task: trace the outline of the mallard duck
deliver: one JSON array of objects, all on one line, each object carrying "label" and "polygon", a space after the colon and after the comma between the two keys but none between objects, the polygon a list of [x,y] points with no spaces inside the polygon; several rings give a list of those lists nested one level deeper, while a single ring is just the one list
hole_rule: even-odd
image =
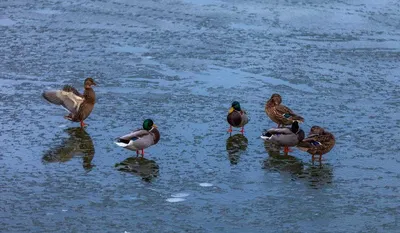
[{"label": "mallard duck", "polygon": [[229,133],[233,132],[232,131],[232,127],[237,127],[237,128],[241,127],[241,131],[240,132],[244,133],[244,127],[248,122],[249,120],[246,111],[242,110],[239,102],[235,101],[233,102],[232,103],[231,108],[230,108],[227,116],[227,120],[230,125],[230,127],[228,130]]},{"label": "mallard duck", "polygon": [[282,125],[291,125],[294,121],[300,122],[304,122],[304,119],[296,114],[290,109],[287,107],[283,105],[281,105],[282,101],[282,99],[280,95],[275,93],[271,97],[267,102],[265,106],[265,111],[266,113],[272,121],[278,124],[278,128]]},{"label": "mallard duck", "polygon": [[314,161],[314,157],[316,154],[319,155],[319,161],[321,161],[322,157],[322,155],[327,153],[334,147],[335,143],[335,138],[333,134],[327,131],[323,128],[319,126],[313,126],[310,130],[310,131],[307,137],[301,142],[296,146],[300,149],[300,150],[305,151],[311,154],[312,156],[312,161]]},{"label": "mallard duck", "polygon": [[75,122],[80,122],[81,128],[85,127],[86,125],[83,121],[89,116],[93,109],[95,104],[95,93],[91,86],[96,85],[96,84],[92,78],[87,78],[84,82],[84,91],[81,95],[78,90],[73,87],[69,85],[65,85],[62,90],[54,90],[44,91],[42,95],[49,102],[54,104],[63,106],[70,113],[63,117],[66,119]]},{"label": "mallard duck", "polygon": [[129,134],[119,137],[115,143],[119,146],[123,147],[127,149],[132,150],[137,152],[137,157],[139,154],[140,149],[142,153],[141,154],[143,158],[144,154],[144,149],[145,149],[153,145],[157,144],[160,138],[160,134],[157,128],[157,127],[151,119],[146,119],[143,123],[143,127],[142,129],[138,129],[134,131]]},{"label": "mallard duck", "polygon": [[295,120],[292,124],[291,128],[287,127],[279,128],[272,128],[264,132],[261,137],[263,140],[272,142],[281,146],[284,146],[284,152],[286,155],[289,151],[289,147],[296,146],[299,142],[303,140],[305,136],[304,131],[299,127],[299,123]]}]

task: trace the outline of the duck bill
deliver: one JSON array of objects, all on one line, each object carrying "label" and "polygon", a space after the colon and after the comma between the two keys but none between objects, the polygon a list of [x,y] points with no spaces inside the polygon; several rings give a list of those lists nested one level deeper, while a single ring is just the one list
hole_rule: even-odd
[{"label": "duck bill", "polygon": [[229,113],[231,113],[235,110],[234,109],[232,106],[229,110]]}]

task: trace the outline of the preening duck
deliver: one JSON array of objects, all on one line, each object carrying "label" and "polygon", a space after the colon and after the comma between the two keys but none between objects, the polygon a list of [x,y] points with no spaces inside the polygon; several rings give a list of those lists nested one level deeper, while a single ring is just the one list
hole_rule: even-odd
[{"label": "preening duck", "polygon": [[144,149],[145,149],[153,145],[157,144],[160,139],[160,134],[157,128],[157,127],[151,119],[146,119],[143,123],[143,127],[142,129],[138,129],[126,135],[117,138],[116,142],[115,142],[117,145],[130,150],[136,151],[138,157],[140,151],[142,152],[141,155],[144,156]]},{"label": "preening duck", "polygon": [[291,109],[286,106],[281,104],[282,103],[282,99],[280,95],[275,93],[270,98],[267,102],[265,106],[265,111],[266,113],[272,121],[278,124],[277,128],[278,127],[287,125],[291,125],[294,121],[300,122],[304,122],[304,119],[300,116],[294,113]]}]

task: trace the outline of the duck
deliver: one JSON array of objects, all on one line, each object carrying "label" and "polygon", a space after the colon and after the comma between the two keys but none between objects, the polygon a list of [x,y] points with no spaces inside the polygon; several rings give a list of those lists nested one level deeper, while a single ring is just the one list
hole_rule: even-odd
[{"label": "duck", "polygon": [[233,101],[230,108],[228,112],[227,118],[227,122],[228,122],[230,126],[228,130],[229,133],[233,132],[232,131],[232,127],[241,128],[240,132],[243,134],[244,132],[244,126],[248,123],[249,119],[246,111],[241,109],[240,103],[237,101]]},{"label": "duck", "polygon": [[70,85],[66,85],[60,90],[48,90],[43,92],[42,95],[47,101],[53,104],[60,105],[66,109],[70,113],[67,115],[63,117],[69,121],[76,122],[80,122],[81,129],[87,126],[84,121],[91,113],[94,107],[96,100],[95,92],[91,86],[97,86],[93,79],[89,77],[84,80],[84,91],[82,95],[79,91]]},{"label": "duck", "polygon": [[266,103],[265,107],[265,111],[269,118],[274,122],[278,124],[277,126],[278,128],[281,126],[290,125],[294,122],[296,121],[300,123],[304,122],[304,118],[294,113],[291,109],[286,106],[281,104],[282,102],[282,98],[279,94],[275,93],[274,93]]},{"label": "duck", "polygon": [[316,126],[312,126],[308,135],[305,139],[300,142],[297,146],[300,150],[310,153],[312,156],[312,161],[316,160],[315,159],[314,155],[319,155],[319,161],[321,162],[322,158],[322,154],[323,155],[327,153],[333,148],[336,142],[334,135],[328,131],[321,127],[314,125]]},{"label": "duck", "polygon": [[143,123],[143,127],[132,132],[126,135],[119,137],[114,143],[119,146],[129,150],[136,151],[138,157],[139,155],[139,150],[143,159],[144,155],[144,149],[145,149],[153,145],[157,144],[160,139],[160,134],[157,128],[152,119],[145,119]]},{"label": "duck", "polygon": [[304,139],[305,135],[304,131],[299,127],[299,123],[295,120],[290,127],[273,128],[269,129],[263,133],[261,137],[263,140],[272,142],[279,145],[280,146],[284,146],[284,152],[286,156],[289,151],[289,147],[291,147],[295,146]]}]

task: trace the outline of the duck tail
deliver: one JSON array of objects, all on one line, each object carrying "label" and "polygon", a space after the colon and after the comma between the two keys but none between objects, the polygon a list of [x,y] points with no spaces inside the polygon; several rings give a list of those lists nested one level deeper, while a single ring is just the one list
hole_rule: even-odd
[{"label": "duck tail", "polygon": [[301,141],[297,144],[296,148],[297,147],[299,150],[307,152],[312,146],[311,145],[309,142]]},{"label": "duck tail", "polygon": [[130,141],[130,140],[123,139],[119,138],[116,138],[114,142],[115,144],[121,147],[125,147],[128,146],[128,145]]},{"label": "duck tail", "polygon": [[268,132],[264,132],[260,137],[262,139],[266,141],[270,140],[272,135],[272,134]]},{"label": "duck tail", "polygon": [[295,121],[299,123],[304,123],[304,118],[300,116],[296,115],[294,115],[291,117],[293,121]]}]

